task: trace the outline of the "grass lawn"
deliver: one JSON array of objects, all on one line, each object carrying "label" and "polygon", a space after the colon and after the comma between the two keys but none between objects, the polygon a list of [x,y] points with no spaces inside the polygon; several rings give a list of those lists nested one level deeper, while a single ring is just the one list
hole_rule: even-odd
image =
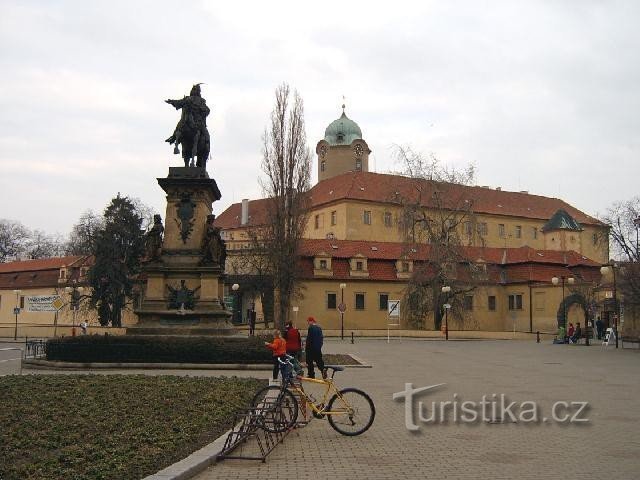
[{"label": "grass lawn", "polygon": [[67,479],[139,479],[156,472],[209,443],[229,428],[234,412],[246,406],[257,389],[266,382],[254,379],[127,375],[27,375],[0,377],[0,480]]}]

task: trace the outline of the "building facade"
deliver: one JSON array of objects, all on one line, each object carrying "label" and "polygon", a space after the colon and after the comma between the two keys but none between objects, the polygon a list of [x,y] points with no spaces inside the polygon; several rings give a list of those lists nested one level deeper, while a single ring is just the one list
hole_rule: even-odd
[{"label": "building facade", "polygon": [[[402,176],[368,172],[369,149],[359,126],[343,114],[327,127],[324,138],[317,143],[318,183],[310,189],[305,238],[300,248],[300,294],[291,302],[300,320],[314,314],[326,328],[338,329],[345,318],[345,328],[357,330],[386,329],[390,320],[387,309],[389,300],[403,300],[414,271],[429,258],[429,239],[407,240],[407,229],[402,227],[405,205],[411,201],[426,216],[434,216],[447,205],[432,202],[436,193],[467,207],[465,218],[455,228],[460,250],[466,259],[486,273],[462,299],[462,313],[453,318],[450,329],[503,331],[555,331],[566,313],[567,322],[584,322],[585,307],[595,315],[591,293],[601,280],[598,268],[609,261],[608,226],[559,199],[486,187],[441,183]],[[222,230],[228,251],[226,271],[229,275],[256,274],[254,261],[248,262],[257,231],[264,224],[269,203],[268,198],[233,204],[217,218],[216,223]],[[438,323],[431,314],[418,328],[433,329]],[[575,280],[564,289],[552,283],[554,277]],[[341,303],[347,308],[343,318],[338,308]],[[255,298],[244,298],[244,304],[255,302]],[[452,271],[451,282],[460,281]]]}]

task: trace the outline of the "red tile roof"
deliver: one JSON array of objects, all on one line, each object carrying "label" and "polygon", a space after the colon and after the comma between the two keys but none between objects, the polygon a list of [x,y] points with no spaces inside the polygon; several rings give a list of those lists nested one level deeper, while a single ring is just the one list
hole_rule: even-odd
[{"label": "red tile roof", "polygon": [[58,257],[10,262],[6,263],[0,263],[0,273],[38,271],[43,270],[58,269],[64,266],[70,267],[73,266],[80,266],[82,260],[88,258],[85,256],[69,256],[65,257]]},{"label": "red tile roof", "polygon": [[[483,187],[431,182],[398,175],[382,174],[370,172],[350,172],[318,182],[309,192],[312,209],[329,203],[346,200],[352,200],[382,203],[398,203],[400,198],[409,199],[415,202],[418,187],[423,191],[422,205],[426,207],[433,206],[430,201],[435,187],[447,192],[447,197],[459,205],[466,200],[473,202],[472,210],[476,213],[511,216],[544,220],[549,220],[559,209],[563,209],[581,224],[604,226],[602,222],[573,207],[560,199],[518,192],[503,191]],[[225,210],[215,221],[218,226],[227,229],[240,227],[241,203],[235,203]],[[250,225],[262,225],[266,220],[267,198],[249,202]]]},{"label": "red tile roof", "polygon": [[[426,259],[429,253],[430,246],[425,244],[418,245],[413,250],[405,244],[401,243],[366,241],[334,240],[319,239],[304,239],[300,246],[300,255],[305,256],[315,256],[324,253],[334,258],[351,258],[359,254],[369,259],[379,259],[396,260],[405,255],[410,259]],[[484,262],[490,264],[508,264],[529,263],[552,264],[575,266],[581,265],[593,267],[599,267],[601,264],[581,255],[574,251],[563,252],[546,250],[536,250],[530,247],[524,246],[519,248],[463,247],[459,247],[461,256],[475,262]]]},{"label": "red tile roof", "polygon": [[[403,254],[417,262],[427,258],[429,251],[429,245],[420,245],[412,251],[404,244],[398,243],[305,239],[300,245],[302,278],[322,280],[327,277],[313,277],[313,257],[323,254],[331,255],[333,276],[328,278],[332,280],[349,279],[353,280],[404,281],[397,278],[395,261]],[[527,247],[505,249],[496,248],[460,247],[461,256],[475,262],[483,262],[487,264],[487,283],[549,282],[553,276],[579,276],[588,281],[600,280],[600,264],[573,251],[564,252],[537,250]],[[349,276],[349,259],[357,255],[362,255],[367,258],[369,277],[362,279]],[[465,271],[458,271],[459,279],[464,281]],[[505,276],[501,277],[501,270]]]},{"label": "red tile roof", "polygon": [[59,271],[61,267],[65,266],[72,269],[68,275],[68,280],[79,279],[79,267],[91,266],[93,259],[91,256],[68,256],[66,257],[56,257],[43,259],[19,261],[6,263],[0,263],[0,289],[21,289],[50,287],[55,288],[59,286]]},{"label": "red tile roof", "polygon": [[313,187],[310,192],[313,207],[341,199],[349,199],[365,201],[396,203],[399,197],[415,201],[418,187],[422,190],[422,205],[427,207],[432,206],[431,199],[436,187],[446,193],[448,197],[461,201],[468,200],[473,202],[473,212],[548,220],[560,209],[564,209],[579,222],[585,224],[603,225],[601,222],[559,199],[518,192],[512,192],[482,187],[433,182],[396,175],[367,172],[349,172],[320,182]]},{"label": "red tile roof", "polygon": [[[215,225],[223,229],[244,228],[241,224],[241,203],[234,203],[219,215],[215,220]],[[258,226],[266,224],[270,200],[268,199],[249,200],[248,207],[249,221],[248,226]]]}]

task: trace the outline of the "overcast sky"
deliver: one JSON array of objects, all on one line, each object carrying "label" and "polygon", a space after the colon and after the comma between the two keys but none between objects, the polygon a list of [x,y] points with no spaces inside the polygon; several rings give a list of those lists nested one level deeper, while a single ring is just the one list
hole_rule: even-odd
[{"label": "overcast sky", "polygon": [[[284,80],[299,91],[305,103],[308,143],[313,152],[327,125],[341,114],[342,95],[346,96],[346,114],[359,124],[371,149],[370,170],[380,172],[394,170],[393,144],[411,145],[415,150],[435,154],[442,162],[463,167],[472,162],[477,168],[477,184],[562,198],[590,215],[602,213],[610,203],[638,195],[640,111],[640,1],[528,1],[307,2],[121,1],[0,1],[0,218],[17,219],[29,227],[66,235],[84,210],[100,212],[117,192],[138,198],[164,216],[164,194],[154,178],[167,175],[169,166],[181,166],[181,160],[163,140],[171,134],[180,115],[162,100],[187,95],[192,83],[203,82],[202,92],[212,111],[207,121],[212,137],[212,157],[207,168],[221,190],[222,200],[214,204],[214,214],[243,198],[260,198],[261,137],[271,110],[276,86]],[[314,155],[313,184],[317,177],[317,160]]]}]

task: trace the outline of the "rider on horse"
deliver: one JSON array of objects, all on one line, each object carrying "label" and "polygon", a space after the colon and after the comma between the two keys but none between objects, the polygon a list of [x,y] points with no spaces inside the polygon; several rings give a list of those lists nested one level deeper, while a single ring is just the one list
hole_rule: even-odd
[{"label": "rider on horse", "polygon": [[[183,158],[185,162],[185,167],[189,166],[190,160],[197,156],[198,158],[197,166],[205,167],[209,151],[209,135],[206,124],[206,118],[211,110],[207,107],[206,102],[201,96],[200,84],[196,84],[192,88],[189,96],[185,96],[180,100],[173,100],[169,99],[164,101],[178,109],[182,109],[181,117],[172,136],[165,140],[167,142],[171,144],[175,144],[174,150],[174,154],[180,154],[178,144],[182,144],[183,148]],[[184,148],[189,145],[192,148]]]}]

